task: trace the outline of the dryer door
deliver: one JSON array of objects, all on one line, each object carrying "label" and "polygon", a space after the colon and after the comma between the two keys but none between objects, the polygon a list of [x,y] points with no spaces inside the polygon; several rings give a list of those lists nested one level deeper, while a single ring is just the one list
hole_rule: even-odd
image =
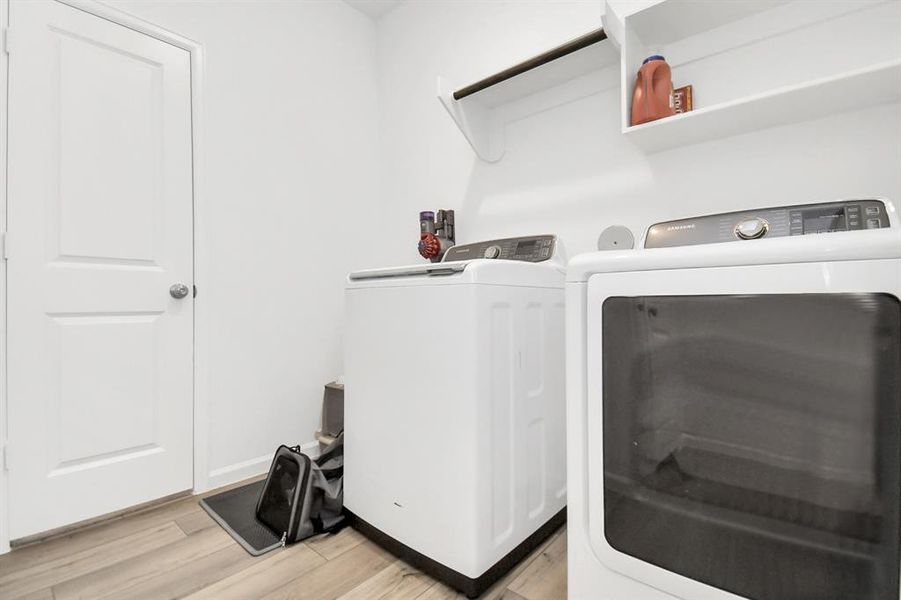
[{"label": "dryer door", "polygon": [[898,261],[880,260],[602,274],[590,278],[588,289],[588,452],[590,531],[595,553],[611,568],[686,600],[734,598],[844,600],[898,600],[899,588],[899,473],[901,469],[901,269]]}]

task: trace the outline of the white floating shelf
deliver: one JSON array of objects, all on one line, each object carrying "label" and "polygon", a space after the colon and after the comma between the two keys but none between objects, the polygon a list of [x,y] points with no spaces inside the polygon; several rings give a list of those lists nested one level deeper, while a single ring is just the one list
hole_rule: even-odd
[{"label": "white floating shelf", "polygon": [[[602,76],[602,69],[619,65],[619,54],[601,30],[595,30],[583,36],[464,88],[455,91],[452,85],[442,77],[438,78],[438,98],[481,160],[493,163],[501,159],[505,151],[504,130],[506,122],[598,92],[608,79],[613,86],[616,82]],[[618,68],[614,76],[618,80]]]},{"label": "white floating shelf", "polygon": [[[614,12],[609,19],[616,21],[621,50],[622,133],[644,151],[654,152],[741,134],[901,100],[901,3],[896,0],[839,0],[817,3],[804,0],[733,0],[726,2],[701,2],[689,0],[663,0],[649,4],[619,19]],[[672,68],[673,86],[693,85],[694,111],[630,127],[631,98],[639,68],[647,55],[663,54]]]},{"label": "white floating shelf", "polygon": [[834,76],[790,86],[677,115],[656,121],[626,128],[624,134],[646,152],[655,152],[686,145],[750,132],[761,129],[818,118],[832,114],[888,103],[901,101],[901,60],[895,60]]}]

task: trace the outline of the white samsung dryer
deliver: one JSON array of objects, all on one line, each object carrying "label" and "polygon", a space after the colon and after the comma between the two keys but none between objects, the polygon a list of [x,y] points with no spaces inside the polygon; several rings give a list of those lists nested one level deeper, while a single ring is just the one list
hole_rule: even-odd
[{"label": "white samsung dryer", "polygon": [[751,210],[655,224],[647,231],[642,249],[579,255],[569,263],[567,281],[568,587],[570,600],[898,600],[901,547],[901,237],[892,203],[875,198]]},{"label": "white samsung dryer", "polygon": [[346,290],[345,417],[345,505],[358,529],[403,559],[474,598],[561,525],[565,518],[564,259],[562,246],[555,236],[544,235],[492,241],[453,247],[439,263],[354,272],[349,275]]}]

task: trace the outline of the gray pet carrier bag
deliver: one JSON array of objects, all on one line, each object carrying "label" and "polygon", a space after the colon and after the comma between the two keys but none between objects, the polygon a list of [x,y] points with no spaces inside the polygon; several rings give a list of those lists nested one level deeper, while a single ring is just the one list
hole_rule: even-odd
[{"label": "gray pet carrier bag", "polygon": [[257,519],[282,537],[282,544],[297,542],[315,534],[337,530],[344,523],[343,506],[343,431],[315,460],[301,452],[299,446],[289,447],[281,445],[276,452],[256,508]]}]

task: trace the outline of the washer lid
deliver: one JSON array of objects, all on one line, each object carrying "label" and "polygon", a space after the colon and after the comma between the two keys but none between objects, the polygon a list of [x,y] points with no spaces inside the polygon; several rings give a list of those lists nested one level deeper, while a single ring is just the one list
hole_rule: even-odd
[{"label": "washer lid", "polygon": [[402,278],[411,278],[457,274],[465,269],[469,261],[459,261],[446,263],[434,263],[374,269],[351,272],[348,276],[349,282],[370,280]]},{"label": "washer lid", "polygon": [[562,288],[564,283],[564,269],[555,261],[537,263],[509,260],[487,259],[475,259],[473,260],[422,264],[357,271],[349,274],[347,280],[347,289],[427,285],[453,285],[470,284],[557,288]]}]

